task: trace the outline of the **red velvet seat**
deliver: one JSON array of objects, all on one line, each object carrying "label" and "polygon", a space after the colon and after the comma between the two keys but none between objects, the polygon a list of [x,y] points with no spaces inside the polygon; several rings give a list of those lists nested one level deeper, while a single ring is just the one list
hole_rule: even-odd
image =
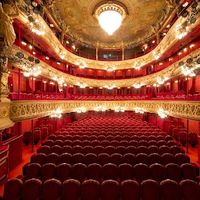
[{"label": "red velvet seat", "polygon": [[89,153],[85,155],[84,160],[86,162],[83,162],[87,165],[97,162],[98,159],[96,154],[92,153]]},{"label": "red velvet seat", "polygon": [[74,164],[72,170],[72,175],[73,179],[76,179],[82,182],[86,177],[86,172],[87,166],[85,164],[81,163],[76,163],[78,164]]},{"label": "red velvet seat", "polygon": [[176,145],[170,147],[170,152],[174,155],[180,153],[184,153],[183,150],[179,149],[181,148]]},{"label": "red velvet seat", "polygon": [[24,176],[25,174],[25,179],[38,178],[39,178],[41,174],[40,175],[41,165],[37,163],[31,163],[27,165],[26,168],[25,172]]},{"label": "red velvet seat", "polygon": [[72,162],[72,155],[69,153],[64,153],[62,154],[58,157],[57,165],[58,164],[66,163],[71,164]]},{"label": "red velvet seat", "polygon": [[65,145],[64,147],[63,145],[62,152],[65,153],[70,153],[70,155],[73,151],[73,148],[71,146],[67,145]]},{"label": "red velvet seat", "polygon": [[92,179],[88,180],[87,180],[82,183],[81,188],[81,200],[99,200],[100,194],[100,185],[98,181],[94,180],[90,180]]},{"label": "red velvet seat", "polygon": [[79,145],[75,145],[77,146],[73,146],[73,151],[72,149],[73,154],[83,154],[83,147]]},{"label": "red velvet seat", "polygon": [[114,146],[107,146],[104,148],[104,152],[110,155],[116,152],[114,151],[116,150]]},{"label": "red velvet seat", "polygon": [[118,177],[118,169],[117,165],[110,163],[106,164],[102,167],[102,176],[104,180],[112,179],[116,180]]},{"label": "red velvet seat", "polygon": [[131,165],[127,163],[122,163],[124,164],[120,164],[119,167],[119,174],[120,180],[125,180],[134,178],[133,177],[133,169],[132,165]]},{"label": "red velvet seat", "polygon": [[39,154],[33,154],[35,155],[31,156],[31,162],[33,163],[37,163],[41,165],[42,165],[46,162],[46,158],[47,156],[46,155],[42,153],[37,153]]},{"label": "red velvet seat", "polygon": [[180,181],[182,177],[181,170],[180,166],[174,163],[170,163],[166,165],[166,168],[167,178],[177,181]]},{"label": "red velvet seat", "polygon": [[154,164],[153,164],[150,166],[151,178],[159,182],[165,179],[166,179],[166,174],[167,176],[166,171],[166,169],[163,165],[156,163]]},{"label": "red velvet seat", "polygon": [[87,145],[88,146],[83,146],[82,152],[84,153],[82,154],[89,154],[93,152],[93,148],[95,147],[91,146]]},{"label": "red velvet seat", "polygon": [[122,160],[122,155],[118,153],[115,153],[111,155],[110,159],[111,163],[113,163],[117,165],[121,164]]},{"label": "red velvet seat", "polygon": [[166,165],[170,163],[176,163],[176,160],[174,155],[170,153],[166,153],[162,155],[161,154],[162,164],[165,165]]},{"label": "red velvet seat", "polygon": [[188,156],[184,154],[180,153],[175,155],[176,163],[180,165],[181,165],[185,163],[190,163],[190,159],[189,156]]},{"label": "red velvet seat", "polygon": [[150,165],[156,163],[162,163],[161,160],[161,156],[157,153],[153,153],[148,156],[148,161]]},{"label": "red velvet seat", "polygon": [[102,173],[102,166],[100,164],[94,163],[89,165],[88,164],[87,171],[87,177],[88,179],[92,179],[100,181],[102,176],[101,171]]},{"label": "red velvet seat", "polygon": [[148,148],[145,146],[138,146],[136,150],[137,154],[141,153],[148,154]]},{"label": "red velvet seat", "polygon": [[68,200],[66,199],[73,200],[79,200],[80,198],[80,182],[77,180],[71,179],[69,179],[63,182],[62,196],[61,200]]},{"label": "red velvet seat", "polygon": [[159,154],[171,153],[170,152],[170,148],[168,146],[164,145],[163,145],[159,147]]},{"label": "red velvet seat", "polygon": [[96,155],[97,155],[103,152],[104,150],[105,149],[101,146],[95,146],[93,150]]},{"label": "red velvet seat", "polygon": [[102,153],[98,155],[98,163],[102,165],[103,165],[107,163],[109,163],[110,159],[110,155],[106,153]]},{"label": "red velvet seat", "polygon": [[181,193],[180,188],[177,182],[172,180],[167,179],[167,180],[162,181],[160,184],[160,189],[161,199],[164,200],[181,200]]},{"label": "red velvet seat", "polygon": [[61,196],[62,186],[61,182],[55,179],[48,179],[50,180],[46,180],[43,184],[42,189],[42,199],[45,200],[59,200]]},{"label": "red velvet seat", "polygon": [[59,155],[55,153],[52,153],[46,156],[46,163],[50,163],[57,164],[59,157]]},{"label": "red velvet seat", "polygon": [[127,149],[127,153],[136,154],[137,152],[137,150],[135,146],[128,146]]},{"label": "red velvet seat", "polygon": [[37,151],[37,153],[43,153],[47,155],[50,153],[50,147],[45,145],[46,146],[41,146]]},{"label": "red velvet seat", "polygon": [[147,154],[143,153],[138,153],[135,158],[135,161],[137,164],[142,163],[147,164],[148,166],[149,162],[149,158]]},{"label": "red velvet seat", "polygon": [[26,181],[25,181],[22,187],[22,200],[36,200],[40,199],[41,190],[42,186],[42,182],[40,180],[36,179],[32,178],[34,179],[30,179]]},{"label": "red velvet seat", "polygon": [[69,164],[63,163],[59,165],[56,167],[56,178],[62,182],[70,178],[71,178],[72,172],[72,166]]},{"label": "red velvet seat", "polygon": [[141,196],[142,200],[158,200],[160,199],[159,192],[159,185],[157,181],[149,179],[150,180],[146,180],[141,183]]},{"label": "red velvet seat", "polygon": [[134,175],[136,179],[138,182],[142,182],[142,181],[147,179],[150,178],[150,172],[149,168],[146,164],[140,163],[141,164],[137,164],[133,167],[134,173]]},{"label": "red velvet seat", "polygon": [[199,169],[194,165],[189,163],[184,163],[186,164],[181,165],[182,175],[183,175],[183,179],[187,179],[196,180],[197,176],[199,175],[198,172]]},{"label": "red velvet seat", "polygon": [[139,200],[140,198],[140,185],[138,184],[139,183],[133,180],[126,180],[122,182],[121,183],[121,200]]},{"label": "red velvet seat", "polygon": [[135,159],[135,155],[131,153],[128,153],[124,155],[123,158],[123,162],[126,163],[133,165],[137,164],[136,163]]},{"label": "red velvet seat", "polygon": [[64,147],[64,142],[61,140],[56,140],[54,143],[54,145],[57,145],[62,147],[63,145]]},{"label": "red velvet seat", "polygon": [[104,200],[118,200],[120,196],[119,187],[119,183],[117,181],[111,180],[105,180],[101,185],[101,199]]},{"label": "red velvet seat", "polygon": [[158,153],[158,147],[154,145],[150,145],[148,148],[149,154],[156,153]]},{"label": "red velvet seat", "polygon": [[187,179],[182,181],[181,180],[180,185],[181,189],[182,197],[184,200],[199,200],[200,198],[200,185],[198,185],[198,183],[192,180]]},{"label": "red velvet seat", "polygon": [[21,200],[22,187],[23,183],[22,180],[18,179],[10,179],[12,180],[8,180],[8,181],[5,185],[4,191],[4,195],[3,200]]},{"label": "red velvet seat", "polygon": [[50,147],[54,145],[54,141],[52,140],[48,140],[46,141],[41,145],[44,146],[49,146]]},{"label": "red velvet seat", "polygon": [[72,158],[72,161],[74,164],[79,163],[83,163],[84,159],[84,154],[80,153],[75,153]]},{"label": "red velvet seat", "polygon": [[57,177],[56,176],[56,165],[52,163],[46,163],[48,164],[44,164],[41,168],[41,178],[44,182],[45,181],[49,179]]},{"label": "red velvet seat", "polygon": [[50,148],[50,152],[53,153],[60,155],[62,152],[62,147],[57,145],[55,145]]},{"label": "red velvet seat", "polygon": [[127,153],[127,148],[124,146],[116,146],[115,152],[123,155],[126,153]]}]

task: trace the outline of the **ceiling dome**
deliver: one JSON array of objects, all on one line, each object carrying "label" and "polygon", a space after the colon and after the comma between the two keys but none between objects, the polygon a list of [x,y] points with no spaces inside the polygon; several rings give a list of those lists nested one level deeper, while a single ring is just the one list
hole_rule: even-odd
[{"label": "ceiling dome", "polygon": [[[78,41],[89,46],[93,46],[94,47],[98,45],[101,48],[122,48],[122,44],[125,47],[136,46],[141,42],[143,43],[154,35],[156,30],[160,29],[164,22],[169,16],[172,10],[167,5],[166,0],[124,0],[114,1],[90,0],[58,0],[60,1],[55,1],[53,5],[50,10],[51,13],[63,29],[65,30],[66,34]],[[112,2],[124,5],[125,8],[127,8],[127,14],[120,27],[115,31],[111,37],[100,27],[97,19],[94,14],[96,7],[104,2],[107,3]]]}]

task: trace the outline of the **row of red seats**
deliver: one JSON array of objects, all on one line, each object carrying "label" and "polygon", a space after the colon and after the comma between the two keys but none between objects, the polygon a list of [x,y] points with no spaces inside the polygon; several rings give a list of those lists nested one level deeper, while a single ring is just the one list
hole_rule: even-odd
[{"label": "row of red seats", "polygon": [[55,153],[59,154],[66,153],[74,154],[79,153],[86,154],[93,153],[96,155],[103,153],[110,154],[108,155],[115,154],[119,154],[123,155],[129,153],[136,154],[143,153],[147,154],[156,153],[160,154],[169,153],[175,154],[178,153],[184,153],[184,150],[183,150],[179,147],[175,145],[166,145],[168,144],[160,146],[158,144],[157,146],[153,145],[148,146],[129,146],[127,147],[123,146],[119,146],[115,147],[114,145],[112,146],[71,146],[67,145],[63,146],[56,145],[52,146],[45,145],[41,147],[37,150],[37,153],[44,153],[46,154]]},{"label": "row of red seats", "polygon": [[45,200],[107,200],[131,200],[129,199],[138,200],[200,200],[200,186],[195,182],[191,180],[182,180],[179,184],[175,181],[169,180],[165,180],[160,183],[150,179],[143,181],[140,185],[137,181],[131,180],[126,180],[120,183],[114,180],[107,180],[100,183],[94,180],[85,180],[82,184],[77,180],[71,179],[67,180],[62,183],[55,179],[51,179],[47,180],[43,183],[37,179],[31,179],[24,182],[18,179],[14,179],[8,181],[5,186],[5,192],[2,200],[36,200],[40,199]]},{"label": "row of red seats", "polygon": [[171,163],[165,166],[157,163],[148,166],[145,164],[140,163],[133,166],[129,164],[125,163],[123,164],[117,165],[110,163],[103,165],[103,166],[96,163],[93,163],[87,166],[83,163],[79,163],[72,165],[64,163],[57,165],[50,163],[42,165],[35,163],[30,163],[23,168],[23,174],[25,180],[33,178],[37,178],[43,181],[51,178],[55,178],[63,182],[64,181],[71,178],[76,179],[80,181],[83,181],[87,179],[94,179],[100,181],[111,179],[120,181],[128,179],[134,179],[140,182],[150,178],[159,182],[166,179],[172,179],[178,181],[185,179],[189,179],[199,181],[199,173],[198,169],[195,165],[187,163],[180,166],[176,164]]},{"label": "row of red seats", "polygon": [[123,140],[119,141],[115,140],[101,140],[103,141],[95,140],[48,140],[42,143],[42,145],[52,146],[56,145],[63,146],[67,145],[72,146],[83,146],[81,147],[88,146],[105,146],[103,147],[110,146],[122,146],[126,147],[131,146],[152,146],[150,145],[160,146],[165,145],[172,146],[176,145],[176,142],[172,140],[168,141],[164,140],[149,140],[145,139],[147,140],[137,140],[139,141],[133,140]]},{"label": "row of red seats", "polygon": [[[127,134],[125,135],[139,134],[143,134],[152,133],[156,135],[159,134],[166,134],[162,131],[158,131],[153,129],[146,129],[142,128],[139,130],[131,128],[121,129],[120,128],[116,129],[111,128],[109,129],[101,129],[100,127],[92,128],[94,129],[87,128],[89,129],[80,128],[76,127],[78,128],[67,129],[69,130],[62,130],[58,132],[63,132],[63,134],[68,134],[66,133],[72,134],[70,133],[77,134],[82,134],[84,133],[92,135],[91,133],[96,133],[98,135],[102,134],[107,135],[109,134],[114,135],[118,134],[122,135]],[[103,126],[108,126],[104,124]]]},{"label": "row of red seats", "polygon": [[68,153],[64,153],[60,155],[53,153],[47,155],[43,153],[37,153],[39,154],[34,154],[31,158],[31,163],[38,163],[42,165],[46,163],[52,163],[56,164],[61,163],[67,163],[71,164],[78,163],[82,163],[89,164],[94,162],[104,165],[102,164],[110,163],[112,162],[117,164],[128,163],[132,165],[134,165],[140,163],[144,163],[148,165],[150,165],[154,163],[166,164],[171,163],[176,163],[180,165],[185,163],[189,163],[190,162],[190,158],[186,155],[181,153],[175,154],[175,155],[167,153],[160,155],[156,153],[149,154],[149,155],[142,153],[135,155],[130,153],[126,154],[123,156],[120,154],[113,154],[111,155],[104,153],[99,154],[98,156],[94,154],[86,154],[86,155],[79,153],[72,155]]},{"label": "row of red seats", "polygon": [[121,135],[113,135],[115,136],[109,135],[108,136],[102,135],[97,136],[95,135],[67,135],[63,134],[65,135],[50,135],[49,138],[51,140],[71,140],[75,141],[77,140],[82,141],[87,140],[91,141],[94,140],[96,141],[97,139],[100,143],[101,142],[105,140],[110,141],[108,142],[114,141],[118,141],[129,140],[127,141],[134,140],[138,141],[143,140],[156,140],[156,141],[160,140],[164,140],[169,141],[173,140],[173,137],[172,137],[168,135],[155,135],[151,134],[147,135],[127,135],[119,136]]}]

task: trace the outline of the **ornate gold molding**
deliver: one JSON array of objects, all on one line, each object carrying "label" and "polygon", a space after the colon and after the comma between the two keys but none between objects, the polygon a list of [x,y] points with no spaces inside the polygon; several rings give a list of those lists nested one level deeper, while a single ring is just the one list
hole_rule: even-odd
[{"label": "ornate gold molding", "polygon": [[[154,61],[156,56],[160,56],[170,49],[172,47],[177,43],[179,39],[177,37],[177,27],[187,22],[187,18],[179,17],[179,18],[171,28],[167,34],[164,38],[154,50],[143,56],[133,59],[122,61],[99,61],[87,59],[79,56],[75,55],[67,50],[66,50],[46,23],[41,16],[34,14],[32,16],[35,21],[38,21],[41,30],[39,31],[45,31],[45,34],[40,36],[43,41],[52,49],[57,56],[62,56],[63,60],[73,64],[81,63],[85,63],[86,64],[88,68],[101,69],[113,68],[118,69],[124,69],[133,68],[137,66],[141,66],[145,65]],[[28,28],[31,30],[32,28],[30,23],[26,14],[20,14],[17,18]],[[191,32],[196,27],[200,24],[200,17],[198,17],[195,23],[190,25],[186,31]]]},{"label": "ornate gold molding", "polygon": [[200,120],[200,102],[192,101],[160,101],[156,100],[132,101],[32,101],[13,101],[11,104],[11,119],[14,121],[19,121],[27,119],[36,118],[47,116],[53,111],[57,108],[61,108],[64,113],[74,112],[78,108],[84,107],[87,110],[94,110],[98,106],[102,106],[107,109],[111,109],[113,110],[117,107],[122,107],[126,110],[132,110],[136,107],[142,108],[147,112],[153,113],[157,113],[158,109],[162,108],[167,111],[169,116],[192,119],[195,120]]},{"label": "ornate gold molding", "polygon": [[3,102],[2,100],[0,103],[0,130],[13,126],[14,124],[10,119],[10,102],[7,98],[7,101],[5,98]]},{"label": "ornate gold molding", "polygon": [[[157,78],[160,77],[161,79],[166,78],[170,79],[181,75],[182,74],[181,69],[179,66],[179,61],[170,66],[163,70],[162,71],[145,76],[136,78],[119,80],[99,80],[87,78],[78,77],[64,73],[50,66],[42,61],[39,64],[42,70],[42,76],[51,79],[56,76],[61,78],[62,77],[67,84],[72,85],[78,85],[82,84],[87,86],[90,87],[121,87],[131,87],[136,84],[148,85],[152,85],[157,82]],[[23,60],[13,59],[14,60],[10,60],[10,65],[19,68],[21,68],[23,71],[25,66],[28,61],[27,60]],[[185,61],[189,58],[191,57],[195,57],[200,55],[200,49],[198,49],[187,56],[180,61]],[[13,47],[13,50],[12,55],[14,56],[17,52],[22,51],[25,56],[26,57],[30,56],[30,54],[22,50],[17,47]]]}]

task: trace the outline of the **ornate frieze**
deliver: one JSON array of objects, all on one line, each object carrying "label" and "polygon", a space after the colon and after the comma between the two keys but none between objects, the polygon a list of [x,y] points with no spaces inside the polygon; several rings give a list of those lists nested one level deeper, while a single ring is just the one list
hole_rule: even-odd
[{"label": "ornate frieze", "polygon": [[[163,70],[162,71],[145,76],[136,78],[119,80],[99,80],[88,78],[78,77],[64,73],[50,66],[41,60],[39,64],[40,65],[42,73],[41,75],[45,77],[50,79],[54,79],[54,77],[62,77],[65,82],[66,83],[70,85],[84,85],[90,87],[105,87],[109,88],[126,87],[132,87],[135,85],[152,85],[158,82],[158,77],[161,79],[165,79],[165,82],[166,81],[170,79],[181,75],[182,73],[181,68],[179,65],[179,61],[170,66]],[[12,53],[13,59],[10,60],[10,65],[25,70],[25,67],[30,65],[30,64],[27,58],[31,55],[30,54],[22,50],[17,47],[14,47]],[[198,49],[187,56],[180,61],[182,61],[186,62],[188,58],[194,57],[193,58],[200,56],[200,49]],[[19,51],[23,53],[25,57],[21,59],[20,59],[15,56],[18,51],[19,53]],[[199,68],[200,66],[196,64],[195,68]]]},{"label": "ornate frieze", "polygon": [[118,107],[122,107],[126,110],[133,110],[137,107],[144,109],[146,112],[155,113],[161,108],[168,112],[168,115],[171,116],[196,120],[200,120],[200,102],[192,101],[171,101],[145,100],[143,101],[13,101],[11,104],[11,119],[14,121],[19,121],[27,119],[43,117],[46,116],[50,116],[51,112],[59,108],[65,113],[74,112],[78,108],[85,108],[86,111],[93,110],[97,107],[101,106],[108,110],[114,110]]}]

